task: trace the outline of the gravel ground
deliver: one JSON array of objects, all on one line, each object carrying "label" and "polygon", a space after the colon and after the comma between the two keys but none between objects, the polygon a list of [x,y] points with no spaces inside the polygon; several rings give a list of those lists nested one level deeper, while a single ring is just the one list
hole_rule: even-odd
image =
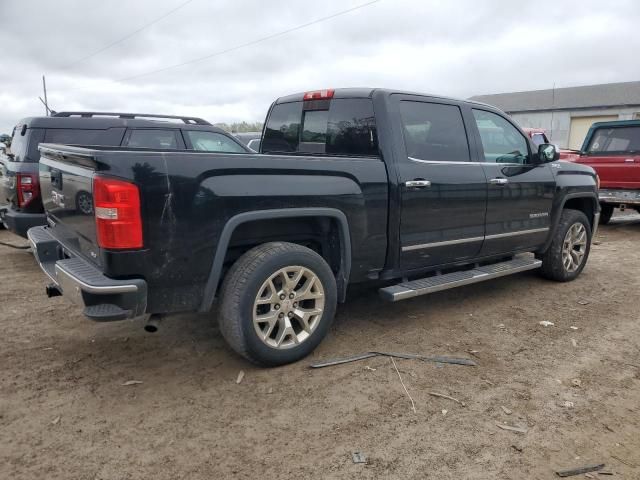
[{"label": "gravel ground", "polygon": [[[62,298],[47,299],[43,292],[46,281],[29,252],[0,247],[1,280],[0,339],[0,479],[99,479],[326,478],[553,479],[555,469],[603,462],[615,478],[639,479],[640,471],[640,215],[625,215],[600,229],[587,268],[579,279],[567,284],[550,283],[532,272],[393,304],[382,303],[374,289],[351,291],[348,304],[341,306],[331,334],[308,360],[276,369],[257,369],[229,351],[215,327],[215,315],[182,315],[168,319],[157,334],[144,333],[141,320],[103,324],[89,322]],[[411,360],[396,360],[397,368],[415,404],[415,413],[389,358],[379,358],[313,371],[307,367],[314,360],[377,350],[475,357],[478,367],[432,364]],[[0,241],[22,243],[20,239],[0,230]],[[366,464],[352,463],[355,450],[366,454]],[[498,424],[527,428],[524,434],[498,428]],[[453,396],[465,405],[430,395],[429,391]],[[246,374],[240,384],[235,382],[241,369]],[[553,322],[555,326],[540,326],[542,320]]]}]

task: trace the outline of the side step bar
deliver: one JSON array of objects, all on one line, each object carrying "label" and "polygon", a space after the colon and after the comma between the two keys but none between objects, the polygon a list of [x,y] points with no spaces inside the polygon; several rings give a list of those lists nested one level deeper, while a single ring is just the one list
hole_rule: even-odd
[{"label": "side step bar", "polygon": [[516,273],[538,268],[542,265],[541,261],[531,257],[519,257],[508,261],[477,267],[471,270],[454,272],[401,283],[380,289],[379,292],[382,299],[393,302],[457,287],[476,283]]}]

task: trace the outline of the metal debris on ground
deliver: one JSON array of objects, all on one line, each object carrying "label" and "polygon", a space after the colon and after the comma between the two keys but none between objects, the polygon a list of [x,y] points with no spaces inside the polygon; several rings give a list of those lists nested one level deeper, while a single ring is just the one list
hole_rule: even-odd
[{"label": "metal debris on ground", "polygon": [[561,477],[566,477],[584,474],[589,472],[593,472],[601,470],[604,468],[605,464],[597,464],[593,465],[590,465],[574,468],[563,470],[556,470],[556,474]]},{"label": "metal debris on ground", "polygon": [[242,381],[245,375],[245,372],[242,370],[239,371],[236,381],[237,384],[240,384]]},{"label": "metal debris on ground", "polygon": [[542,321],[540,321],[539,324],[545,327],[552,326],[556,325],[553,322],[544,320]]},{"label": "metal debris on ground", "polygon": [[367,352],[362,354],[334,359],[311,364],[309,368],[320,368],[348,363],[370,358],[377,356],[384,356],[405,359],[413,359],[428,362],[443,363],[470,366],[477,366],[476,362],[467,358],[463,358],[440,356],[428,356],[417,354],[410,354],[391,352]]},{"label": "metal debris on ground", "polygon": [[517,433],[527,434],[528,430],[526,427],[522,427],[506,425],[507,424],[496,423],[497,426],[502,429],[505,430]]},{"label": "metal debris on ground", "polygon": [[123,386],[129,386],[134,385],[141,384],[144,382],[137,380],[130,380],[120,384]]},{"label": "metal debris on ground", "polygon": [[430,396],[431,395],[437,397],[446,399],[451,400],[461,405],[461,406],[465,406],[467,405],[463,402],[453,397],[435,392],[428,392]]},{"label": "metal debris on ground", "polygon": [[353,452],[352,455],[352,459],[353,463],[358,464],[364,464],[367,462],[366,457],[362,452]]}]

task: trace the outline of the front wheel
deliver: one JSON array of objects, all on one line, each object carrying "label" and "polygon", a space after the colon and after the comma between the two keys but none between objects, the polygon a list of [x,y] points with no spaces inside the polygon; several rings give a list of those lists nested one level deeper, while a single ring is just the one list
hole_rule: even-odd
[{"label": "front wheel", "polygon": [[546,278],[563,282],[570,281],[578,277],[587,262],[591,244],[591,226],[585,214],[581,211],[566,209],[562,213],[550,246],[542,257],[542,273]]},{"label": "front wheel", "polygon": [[337,300],[337,289],[334,275],[329,266],[322,257],[312,250],[296,244],[281,242],[274,242],[261,245],[250,250],[237,260],[227,274],[221,292],[221,302],[219,312],[219,324],[221,333],[232,349],[249,360],[260,365],[273,366],[294,362],[311,353],[327,333],[335,315]]}]

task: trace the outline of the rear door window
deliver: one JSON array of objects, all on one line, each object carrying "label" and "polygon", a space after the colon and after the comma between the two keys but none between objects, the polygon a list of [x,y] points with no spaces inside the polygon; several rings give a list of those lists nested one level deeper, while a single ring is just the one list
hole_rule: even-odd
[{"label": "rear door window", "polygon": [[125,141],[125,146],[136,148],[145,148],[162,150],[167,149],[178,149],[178,143],[177,134],[176,130],[150,129],[135,129],[130,131],[128,137]]},{"label": "rear door window", "polygon": [[183,133],[185,133],[191,145],[191,150],[215,152],[236,153],[242,153],[246,151],[243,147],[233,140],[223,134],[207,131],[200,131],[188,130]]},{"label": "rear door window", "polygon": [[338,99],[303,102],[293,102],[275,105],[270,113],[261,147],[263,153],[285,153],[292,152],[318,154],[360,156],[378,156],[377,134],[373,107],[371,99],[359,98],[361,99]]},{"label": "rear door window", "polygon": [[400,113],[402,121],[405,144],[408,156],[418,160],[456,162],[470,162],[470,155],[467,137],[460,109],[456,106],[443,104],[412,101],[401,101],[400,106]]},{"label": "rear door window", "polygon": [[115,146],[120,145],[125,129],[123,128],[109,128],[107,129],[47,129],[44,138],[44,143],[53,143],[73,145],[92,145]]}]

